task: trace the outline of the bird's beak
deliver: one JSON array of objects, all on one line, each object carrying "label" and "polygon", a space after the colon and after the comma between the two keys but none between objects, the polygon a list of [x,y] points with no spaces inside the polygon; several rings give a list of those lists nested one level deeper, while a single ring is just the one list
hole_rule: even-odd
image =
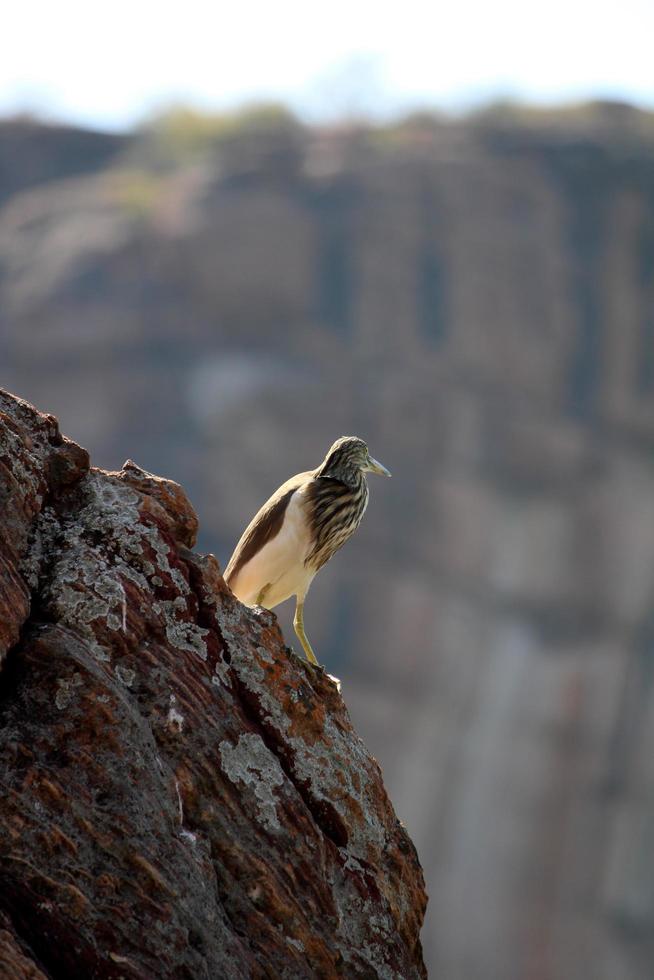
[{"label": "bird's beak", "polygon": [[374,473],[380,475],[384,475],[391,478],[391,472],[379,462],[369,455],[367,464],[364,469],[365,471]]}]

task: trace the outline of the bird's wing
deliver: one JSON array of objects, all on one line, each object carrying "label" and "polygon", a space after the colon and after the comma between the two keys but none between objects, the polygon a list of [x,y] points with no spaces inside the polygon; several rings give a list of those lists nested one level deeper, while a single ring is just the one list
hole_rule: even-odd
[{"label": "bird's wing", "polygon": [[225,570],[224,577],[227,584],[233,583],[241,568],[269,542],[276,537],[282,526],[286,510],[293,494],[301,486],[313,475],[313,470],[293,476],[281,486],[259,510],[243,533]]}]

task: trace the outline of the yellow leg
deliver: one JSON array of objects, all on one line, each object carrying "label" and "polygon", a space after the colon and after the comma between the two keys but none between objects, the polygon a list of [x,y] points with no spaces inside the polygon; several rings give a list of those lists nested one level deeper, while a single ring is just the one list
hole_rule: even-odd
[{"label": "yellow leg", "polygon": [[308,661],[315,665],[319,665],[310,644],[305,634],[303,618],[303,601],[297,600],[295,614],[293,624],[296,634],[301,643]]}]

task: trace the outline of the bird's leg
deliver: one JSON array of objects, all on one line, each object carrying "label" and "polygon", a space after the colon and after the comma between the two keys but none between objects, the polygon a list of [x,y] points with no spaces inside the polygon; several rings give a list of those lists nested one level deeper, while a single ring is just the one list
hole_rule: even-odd
[{"label": "bird's leg", "polygon": [[296,603],[296,608],[293,623],[296,634],[301,643],[308,661],[317,666],[319,665],[304,630],[303,613],[303,607],[304,603],[298,599]]}]

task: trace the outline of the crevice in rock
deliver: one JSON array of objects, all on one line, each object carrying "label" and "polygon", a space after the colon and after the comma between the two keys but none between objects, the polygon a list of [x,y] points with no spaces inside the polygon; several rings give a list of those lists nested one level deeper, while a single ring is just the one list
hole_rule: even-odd
[{"label": "crevice in rock", "polygon": [[[27,669],[20,659],[20,654],[28,638],[38,626],[44,625],[50,618],[45,611],[43,600],[44,590],[50,578],[53,561],[53,557],[50,552],[45,559],[42,555],[37,574],[37,582],[29,591],[29,605],[28,614],[20,626],[18,640],[5,654],[4,658],[0,661],[0,728],[7,703],[27,673]],[[33,521],[27,551],[22,562],[28,561],[30,551],[35,545],[37,522],[47,506],[45,500],[42,510]]]},{"label": "crevice in rock", "polygon": [[31,616],[22,625],[18,641],[6,653],[0,667],[0,730],[4,725],[4,721],[9,705],[27,674],[26,666],[21,660],[20,656],[26,635],[31,628]]},{"label": "crevice in rock", "polygon": [[[62,497],[88,473],[88,455],[73,444],[68,443],[86,459],[86,468],[70,476],[70,467],[64,469],[64,479],[59,483],[55,477],[58,471],[53,462],[53,456],[60,462],[62,458],[69,462],[66,454],[56,450],[44,463],[44,469],[47,476],[47,487],[42,499],[39,511],[32,519],[27,538],[27,546],[16,567],[29,593],[29,605],[27,615],[19,627],[19,638],[0,660],[0,726],[2,722],[3,707],[17,686],[19,671],[19,653],[34,624],[49,617],[43,616],[42,599],[44,588],[50,577],[54,560],[52,549],[37,557],[36,581],[32,586],[25,579],[24,569],[32,558],[42,516],[49,511],[54,512],[55,502],[60,502]],[[47,417],[55,426],[54,432],[49,435],[48,442],[55,447],[60,447],[65,441],[58,428],[58,424],[53,417]],[[60,514],[56,516],[61,529]],[[73,463],[76,453],[72,452]]]},{"label": "crevice in rock", "polygon": [[337,848],[345,847],[348,843],[349,835],[344,822],[332,804],[327,799],[316,799],[310,792],[306,781],[298,779],[293,768],[293,752],[279,735],[273,726],[267,723],[256,696],[252,694],[242,682],[234,669],[233,674],[234,683],[239,695],[239,701],[248,720],[256,729],[269,751],[276,757],[283,771],[300,796],[311,815],[314,822],[319,828],[324,836]]}]

